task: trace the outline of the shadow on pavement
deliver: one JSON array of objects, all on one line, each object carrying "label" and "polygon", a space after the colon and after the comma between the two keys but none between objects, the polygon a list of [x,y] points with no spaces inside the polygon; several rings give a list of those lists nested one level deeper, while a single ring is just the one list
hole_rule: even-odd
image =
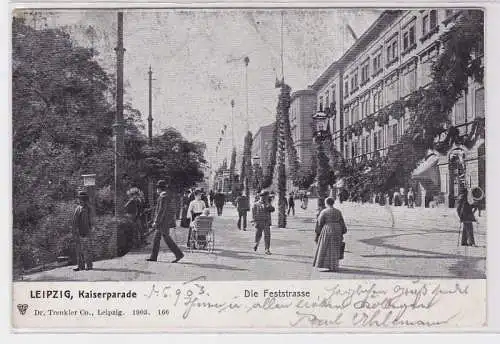
[{"label": "shadow on pavement", "polygon": [[[380,277],[382,276],[396,278],[410,278],[420,277],[440,279],[444,278],[441,276],[420,276],[400,274],[369,270],[365,269],[356,269],[348,268],[340,266],[338,270],[336,271],[331,272],[329,273],[357,274],[371,276],[375,276]],[[324,272],[328,272],[330,271],[326,271]]]},{"label": "shadow on pavement", "polygon": [[181,261],[179,264],[184,265],[189,265],[196,266],[201,268],[214,269],[222,270],[239,271],[248,271],[248,269],[244,269],[226,265],[206,263],[202,263],[184,262]]},{"label": "shadow on pavement", "polygon": [[151,275],[156,274],[148,271],[131,269],[108,268],[93,268],[93,271],[97,271],[114,272],[138,273],[142,274]]},{"label": "shadow on pavement", "polygon": [[449,271],[459,278],[482,279],[486,278],[486,273],[476,268],[478,262],[485,258],[465,257],[464,259],[460,259],[448,268]]}]

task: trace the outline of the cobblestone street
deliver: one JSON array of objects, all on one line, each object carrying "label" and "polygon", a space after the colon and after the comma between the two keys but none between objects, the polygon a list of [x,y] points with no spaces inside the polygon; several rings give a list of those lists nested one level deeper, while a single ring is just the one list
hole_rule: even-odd
[{"label": "cobblestone street", "polygon": [[[302,210],[297,206],[296,216],[289,216],[287,229],[272,228],[271,256],[264,255],[262,242],[257,252],[253,252],[254,231],[251,227],[246,231],[239,231],[236,226],[236,211],[232,205],[225,206],[223,217],[216,217],[214,224],[215,238],[215,249],[214,253],[190,252],[185,248],[187,230],[178,227],[173,236],[186,255],[178,264],[170,264],[173,257],[162,241],[159,259],[157,263],[147,262],[151,247],[130,252],[124,257],[96,262],[93,271],[73,272],[70,266],[23,276],[26,281],[47,281],[70,280],[80,281],[187,280],[203,275],[209,280],[247,280],[314,279],[401,278],[485,278],[486,254],[486,213],[482,214],[474,231],[477,247],[464,248],[458,245],[458,218],[454,209],[438,208],[431,209],[396,207],[385,208],[380,206],[345,203],[338,206],[343,212],[349,232],[345,235],[346,253],[339,272],[323,272],[311,266],[315,250],[314,236],[314,209]],[[391,211],[396,224],[392,228]],[[272,223],[277,224],[276,213]],[[316,204],[312,199],[310,205]]]}]

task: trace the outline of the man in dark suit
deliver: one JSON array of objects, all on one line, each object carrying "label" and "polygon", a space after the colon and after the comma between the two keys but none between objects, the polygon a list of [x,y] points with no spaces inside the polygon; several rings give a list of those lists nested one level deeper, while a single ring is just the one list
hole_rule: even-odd
[{"label": "man in dark suit", "polygon": [[235,201],[238,213],[238,219],[237,226],[239,230],[241,230],[243,225],[243,230],[246,231],[247,227],[247,213],[250,209],[250,205],[248,196],[244,195],[240,192],[239,193],[239,194]]},{"label": "man in dark suit", "polygon": [[225,203],[225,195],[221,192],[223,191],[219,190],[218,193],[215,194],[214,199],[215,197],[214,201],[217,209],[218,216],[222,216],[222,213],[223,207]]},{"label": "man in dark suit", "polygon": [[156,231],[153,244],[153,249],[150,257],[147,261],[157,261],[161,238],[162,236],[169,249],[173,252],[176,258],[172,263],[176,263],[185,256],[170,236],[170,228],[175,228],[176,226],[175,220],[176,204],[175,198],[171,191],[168,191],[167,184],[164,180],[160,180],[157,184],[157,191],[158,195],[157,204],[154,217],[153,227]]}]

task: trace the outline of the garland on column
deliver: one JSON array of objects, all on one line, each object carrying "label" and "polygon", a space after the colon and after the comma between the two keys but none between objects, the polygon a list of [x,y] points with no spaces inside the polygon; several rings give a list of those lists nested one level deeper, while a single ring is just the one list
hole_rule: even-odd
[{"label": "garland on column", "polygon": [[251,150],[253,141],[252,134],[249,130],[244,139],[244,144],[242,160],[241,165],[241,170],[239,184],[239,189],[248,192],[248,181],[251,180],[252,173],[251,162]]},{"label": "garland on column", "polygon": [[290,105],[290,94],[291,88],[282,82],[280,94],[277,109],[278,119],[278,150],[277,154],[278,176],[278,228],[286,228],[286,172],[285,162],[287,135],[286,130],[288,120],[288,112]]},{"label": "garland on column", "polygon": [[236,156],[236,149],[234,146],[233,148],[231,156],[229,171],[230,177],[230,179],[231,191],[234,197],[237,191],[235,179]]}]

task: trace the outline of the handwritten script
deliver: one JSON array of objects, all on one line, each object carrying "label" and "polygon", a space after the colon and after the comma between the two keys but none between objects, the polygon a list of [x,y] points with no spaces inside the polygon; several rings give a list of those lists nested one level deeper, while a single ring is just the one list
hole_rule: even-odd
[{"label": "handwritten script", "polygon": [[170,314],[181,317],[186,321],[194,317],[215,319],[222,317],[249,322],[280,317],[289,323],[283,325],[297,328],[304,327],[326,328],[331,327],[366,327],[375,328],[455,326],[466,310],[460,306],[469,296],[469,286],[466,281],[449,283],[426,281],[404,281],[397,283],[366,281],[348,283],[349,281],[321,283],[321,287],[298,287],[290,288],[287,284],[266,282],[256,287],[239,289],[229,288],[225,290],[218,284],[207,283],[203,276],[176,286],[159,283],[152,284],[144,295],[146,299],[156,302],[169,309]]}]

